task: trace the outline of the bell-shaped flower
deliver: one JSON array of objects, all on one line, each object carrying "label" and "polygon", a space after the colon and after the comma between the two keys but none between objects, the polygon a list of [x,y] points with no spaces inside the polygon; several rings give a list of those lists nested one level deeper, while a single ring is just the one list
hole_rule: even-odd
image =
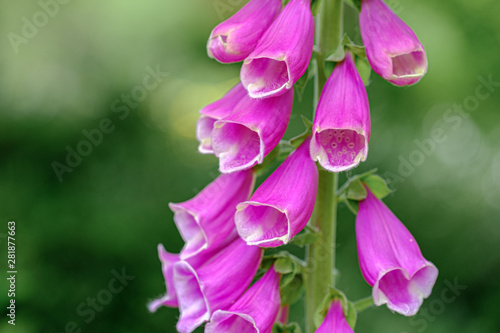
[{"label": "bell-shaped flower", "polygon": [[367,198],[359,202],[359,209],[356,220],[356,233],[359,261],[362,274],[369,285],[373,287],[373,298],[376,305],[387,304],[388,308],[406,316],[415,315],[422,304],[423,300],[430,295],[438,274],[437,268],[423,257],[419,247],[412,235],[384,203],[374,196],[367,186]]},{"label": "bell-shaped flower", "polygon": [[247,169],[263,162],[264,157],[275,148],[282,138],[286,131],[292,110],[294,93],[292,89],[282,95],[265,99],[255,99],[245,96],[235,108],[233,114],[215,122],[211,140],[214,153],[219,159],[221,173],[227,173]]},{"label": "bell-shaped flower", "polygon": [[311,159],[309,153],[309,137],[260,185],[249,200],[238,204],[235,216],[236,227],[239,234],[249,245],[258,245],[264,247],[276,247],[287,243],[298,233],[302,230],[307,223],[313,211],[318,183],[318,171],[316,165]]},{"label": "bell-shaped flower", "polygon": [[309,64],[312,53],[314,41],[314,19],[310,10],[311,0],[291,0],[282,11],[260,40],[255,49],[245,60],[241,69],[241,81],[252,98],[262,98],[284,93],[287,89],[291,89],[293,85],[305,72]]},{"label": "bell-shaped flower", "polygon": [[333,333],[331,332],[340,333],[354,333],[354,332],[347,322],[344,312],[341,300],[339,299],[334,299],[331,304],[329,309],[322,323],[314,333]]},{"label": "bell-shaped flower", "polygon": [[214,58],[220,62],[225,63],[230,63],[242,61],[255,49],[257,43],[263,34],[269,27],[281,10],[282,5],[281,0],[251,0],[234,15],[214,28],[209,38],[207,45],[207,50],[209,57]]},{"label": "bell-shaped flower", "polygon": [[150,312],[155,312],[158,308],[162,306],[173,307],[178,307],[178,301],[176,296],[174,283],[173,278],[173,268],[174,264],[180,260],[178,254],[172,254],[167,252],[162,244],[158,244],[158,253],[160,261],[162,265],[162,270],[166,285],[166,294],[162,297],[153,301],[148,304],[148,308]]},{"label": "bell-shaped flower", "polygon": [[254,186],[255,176],[253,170],[248,170],[227,174],[222,174],[190,200],[178,204],[170,203],[169,205],[174,214],[174,221],[181,235],[185,242],[185,245],[181,253],[181,258],[185,259],[197,254],[201,251],[209,248],[213,249],[222,246],[236,237],[237,237],[234,221],[234,216],[237,204],[248,199]]},{"label": "bell-shaped flower", "polygon": [[359,18],[360,29],[363,42],[366,48],[366,53],[370,64],[374,71],[386,80],[398,86],[403,86],[415,84],[424,76],[427,70],[427,60],[424,48],[413,31],[381,0],[363,0],[361,3],[361,12]]},{"label": "bell-shaped flower", "polygon": [[197,123],[196,135],[197,139],[200,143],[198,148],[199,152],[206,154],[213,154],[211,135],[213,128],[215,122],[231,114],[236,106],[242,99],[244,97],[248,95],[246,90],[241,83],[239,83],[230,90],[220,99],[206,106],[200,110],[200,117]]},{"label": "bell-shaped flower", "polygon": [[271,267],[266,274],[255,283],[233,304],[226,310],[218,310],[214,312],[209,323],[205,326],[205,333],[245,332],[246,333],[267,333],[271,332],[280,308],[280,293],[279,289],[280,275]]},{"label": "bell-shaped flower", "polygon": [[201,264],[197,265],[190,264],[191,259],[177,262],[174,266],[173,276],[180,312],[180,318],[177,324],[177,330],[182,333],[189,333],[208,320],[215,311],[222,309],[227,309],[241,296],[251,283],[259,266],[263,252],[259,247],[246,245],[238,236],[234,241]]},{"label": "bell-shaped flower", "polygon": [[327,81],[321,94],[317,108],[313,128],[313,136],[311,142],[311,158],[316,161],[324,168],[333,172],[341,172],[356,167],[361,161],[365,161],[368,153],[368,144],[371,130],[369,105],[366,90],[362,80],[357,71],[351,54],[347,52],[344,60],[336,65],[333,72]]}]

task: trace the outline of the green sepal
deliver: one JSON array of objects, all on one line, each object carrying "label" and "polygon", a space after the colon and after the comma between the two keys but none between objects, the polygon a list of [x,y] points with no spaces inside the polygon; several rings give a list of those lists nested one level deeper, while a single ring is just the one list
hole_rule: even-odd
[{"label": "green sepal", "polygon": [[297,274],[290,273],[282,275],[280,286],[281,302],[282,305],[289,305],[293,304],[302,298],[305,291],[304,279],[302,274]]},{"label": "green sepal", "polygon": [[350,211],[356,216],[359,210],[359,201],[355,200],[346,199],[345,202]]},{"label": "green sepal", "polygon": [[315,314],[314,321],[316,328],[320,326],[324,319],[328,311],[333,300],[338,299],[341,301],[344,314],[349,325],[354,330],[357,318],[357,313],[353,303],[348,300],[344,293],[334,288],[330,288],[329,292],[322,301],[318,307]]},{"label": "green sepal", "polygon": [[284,324],[280,323],[275,323],[272,329],[272,333],[302,333],[302,331],[299,324],[295,322],[291,322],[293,323]]},{"label": "green sepal", "polygon": [[317,16],[319,8],[321,1],[322,0],[312,0],[311,5],[311,11],[313,15],[313,16]]},{"label": "green sepal", "polygon": [[282,305],[291,305],[301,298],[305,289],[303,278],[303,271],[305,264],[302,260],[285,251],[280,251],[280,252],[264,256],[260,266],[261,270],[268,270],[274,262],[274,268],[277,273],[281,274],[280,286],[281,302]]},{"label": "green sepal", "polygon": [[283,7],[287,5],[291,0],[282,0],[282,3]]},{"label": "green sepal", "polygon": [[372,69],[367,59],[368,58],[364,58],[356,57],[355,64],[358,72],[365,86],[368,86],[370,83],[370,79],[372,71]]},{"label": "green sepal", "polygon": [[363,200],[366,198],[367,194],[366,188],[363,185],[363,184],[360,179],[356,179],[351,182],[350,183],[348,188],[347,191],[346,198],[352,200]]},{"label": "green sepal", "polygon": [[381,177],[375,174],[371,174],[362,178],[361,181],[367,185],[370,189],[371,191],[378,199],[382,199],[388,195],[392,193],[392,191],[388,186],[387,182]]},{"label": "green sepal", "polygon": [[312,135],[312,132],[313,122],[306,117],[302,115],[301,114],[301,118],[306,128],[304,132],[288,141],[289,146],[293,149],[295,149],[299,147],[305,139],[311,135]]},{"label": "green sepal", "polygon": [[298,234],[292,239],[290,243],[298,246],[301,247],[315,243],[320,237],[321,236],[321,232],[316,230],[312,227],[310,225],[306,225],[306,227]]},{"label": "green sepal", "polygon": [[294,85],[295,92],[297,95],[299,101],[302,101],[303,95],[308,83],[315,77],[317,69],[317,66],[314,65],[314,60],[316,55],[313,51],[313,56],[311,57],[311,61],[306,71],[297,81]]}]

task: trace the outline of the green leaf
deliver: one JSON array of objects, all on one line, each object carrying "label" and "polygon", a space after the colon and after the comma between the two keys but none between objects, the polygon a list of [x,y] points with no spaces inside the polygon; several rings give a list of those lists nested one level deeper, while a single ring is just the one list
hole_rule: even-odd
[{"label": "green leaf", "polygon": [[286,324],[279,323],[275,323],[272,330],[272,333],[302,333],[301,329],[298,323],[294,322]]},{"label": "green leaf", "polygon": [[360,179],[355,179],[354,181],[350,182],[350,184],[347,190],[347,199],[354,200],[363,200],[366,198],[367,194],[366,188],[363,185]]},{"label": "green leaf", "polygon": [[307,245],[315,243],[320,237],[321,236],[321,232],[317,231],[307,224],[306,227],[289,242],[300,247],[303,247]]},{"label": "green leaf", "polygon": [[389,188],[385,180],[379,176],[374,174],[363,177],[361,180],[364,183],[369,187],[372,192],[377,198],[381,199],[393,192],[389,189]]}]

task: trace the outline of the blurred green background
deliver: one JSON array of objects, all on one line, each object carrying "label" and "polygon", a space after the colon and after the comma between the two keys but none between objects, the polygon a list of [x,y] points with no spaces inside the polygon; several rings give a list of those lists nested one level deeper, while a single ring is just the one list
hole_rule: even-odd
[{"label": "blurred green background", "polygon": [[[183,247],[167,203],[187,200],[211,181],[217,171],[217,159],[196,153],[195,126],[199,108],[221,97],[238,79],[240,64],[222,65],[206,57],[205,43],[212,28],[244,4],[242,0],[73,1],[46,8],[52,15],[41,14],[43,7],[38,1],[1,1],[0,6],[0,263],[2,280],[0,284],[0,332],[64,332],[68,326],[86,332],[174,332],[178,310],[163,308],[153,315],[147,312],[146,303],[165,291],[156,249],[157,243],[163,243],[168,251],[177,252]],[[500,84],[484,86],[481,79],[500,82],[500,2],[491,0],[423,1],[387,1],[414,30],[426,47],[430,71],[418,85],[410,88],[396,88],[374,75],[368,90],[372,114],[372,133],[369,158],[355,172],[376,168],[390,179],[395,192],[385,200],[415,236],[426,258],[435,263],[441,272],[433,293],[413,320],[390,312],[386,307],[370,309],[359,316],[356,332],[419,332],[499,332],[500,228],[499,224],[500,196]],[[352,300],[369,295],[370,289],[359,272],[355,245],[354,216],[344,206],[340,206],[337,265],[341,273],[339,285]],[[16,327],[7,324],[6,241],[7,221],[16,221],[17,270]],[[287,138],[302,131],[299,113],[311,116],[312,86],[308,87],[301,103],[297,99]],[[57,177],[53,162],[66,164],[68,150],[79,148],[89,153]],[[107,293],[115,273],[124,270],[130,278],[120,293]],[[103,126],[109,130],[96,145],[82,147],[85,134]],[[139,88],[150,70],[163,72],[156,87],[150,90]],[[346,31],[359,42],[353,10],[346,10]],[[83,315],[76,310],[89,310],[88,299],[99,297],[107,303]],[[120,100],[134,92],[140,101]],[[295,307],[291,316],[299,321],[300,306]],[[463,287],[450,294],[449,288],[456,283]],[[440,142],[432,140],[438,130]]]}]

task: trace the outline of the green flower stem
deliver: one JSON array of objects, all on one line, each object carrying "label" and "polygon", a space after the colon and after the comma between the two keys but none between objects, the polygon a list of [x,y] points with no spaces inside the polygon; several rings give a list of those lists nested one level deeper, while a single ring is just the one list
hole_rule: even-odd
[{"label": "green flower stem", "polygon": [[335,196],[338,174],[320,170],[318,191],[314,217],[313,218],[313,226],[321,231],[320,237],[315,243],[310,245],[307,251],[306,300],[306,304],[307,332],[314,332],[316,328],[314,324],[314,316],[319,305],[324,298],[329,293],[329,288],[335,286],[334,274],[336,219],[336,215],[337,205]]},{"label": "green flower stem", "polygon": [[[334,277],[336,232],[337,199],[336,195],[338,179],[338,174],[320,170],[315,212],[312,221],[312,226],[321,232],[320,238],[313,244],[309,245],[306,256],[307,266],[305,277],[306,289],[305,305],[306,321],[306,332],[313,333],[316,329],[314,319],[317,308],[328,292],[330,287],[334,287],[335,283]],[[315,90],[314,107],[316,107],[327,78],[324,69],[324,60],[341,46],[343,31],[343,0],[321,0],[317,21],[316,41],[318,53],[316,62],[317,68],[315,84]]]},{"label": "green flower stem", "polygon": [[355,308],[357,313],[359,313],[369,308],[374,305],[373,297],[371,296],[355,301],[353,304]]}]

